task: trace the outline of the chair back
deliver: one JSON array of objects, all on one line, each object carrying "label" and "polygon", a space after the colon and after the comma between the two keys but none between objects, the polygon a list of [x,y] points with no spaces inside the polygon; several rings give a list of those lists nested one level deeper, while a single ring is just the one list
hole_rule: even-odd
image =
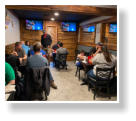
[{"label": "chair back", "polygon": [[42,98],[42,94],[44,90],[48,96],[50,91],[50,87],[49,72],[49,68],[47,67],[43,67],[41,68],[28,68],[26,69],[25,80],[25,91],[27,98],[28,96],[30,100],[33,98]]},{"label": "chair back", "polygon": [[67,59],[67,54],[59,54],[59,60],[62,61],[66,61]]},{"label": "chair back", "polygon": [[107,82],[108,80],[108,83],[111,79],[110,80],[111,76],[111,73],[112,75],[115,69],[115,67],[109,68],[101,68],[97,67],[96,70],[96,81],[99,82],[97,81],[101,82],[99,81]]}]

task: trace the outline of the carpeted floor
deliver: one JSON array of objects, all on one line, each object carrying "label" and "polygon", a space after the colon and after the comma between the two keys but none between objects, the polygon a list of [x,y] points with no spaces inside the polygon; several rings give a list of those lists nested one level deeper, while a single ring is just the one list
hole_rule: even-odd
[{"label": "carpeted floor", "polygon": [[[75,66],[74,62],[71,61],[71,63],[69,60],[68,65],[68,70],[61,70],[59,71],[54,68],[51,66],[50,68],[54,79],[56,84],[58,87],[58,89],[57,90],[51,89],[50,96],[49,94],[48,101],[93,101],[93,94],[91,90],[89,93],[88,88],[86,85],[81,86],[80,84],[82,83],[81,79],[79,82],[78,77],[75,77],[76,66]],[[99,96],[97,96],[96,99],[98,101],[105,101],[109,100],[107,97]],[[116,96],[112,96],[110,100],[113,100],[111,101],[117,100],[117,97]],[[85,75],[83,74],[85,73],[81,72],[81,78]]]}]

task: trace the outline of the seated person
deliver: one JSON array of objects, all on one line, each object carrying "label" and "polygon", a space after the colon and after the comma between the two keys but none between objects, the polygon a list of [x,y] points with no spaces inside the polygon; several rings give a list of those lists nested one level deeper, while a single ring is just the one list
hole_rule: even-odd
[{"label": "seated person", "polygon": [[[94,65],[93,69],[92,69],[86,74],[89,76],[95,79],[96,77],[96,69],[97,67],[104,68],[111,68],[115,66],[116,66],[116,57],[114,55],[110,54],[106,46],[103,46],[100,51],[100,48],[98,53],[97,51],[97,55],[96,53],[95,57],[92,58],[92,63],[91,61],[92,65]],[[112,73],[111,78],[113,78],[113,74]]]},{"label": "seated person", "polygon": [[56,67],[56,53],[57,49],[61,46],[59,46],[60,42],[59,40],[57,43],[52,46],[52,52],[53,62]]},{"label": "seated person", "polygon": [[28,40],[26,42],[25,40],[25,45],[29,47],[30,47],[30,44]]},{"label": "seated person", "polygon": [[5,84],[6,86],[12,84],[10,85],[15,84],[15,73],[13,69],[10,64],[9,65],[6,61],[5,64]]},{"label": "seated person", "polygon": [[18,56],[20,63],[20,65],[25,65],[26,64],[27,56],[23,48],[22,47],[21,43],[20,42],[16,42],[15,45],[15,52],[14,50],[12,54],[16,56]]},{"label": "seated person", "polygon": [[85,52],[82,50],[79,52],[81,53],[77,55],[76,66],[82,68],[83,68],[83,66],[80,61],[82,61],[86,60]]},{"label": "seated person", "polygon": [[[42,56],[40,52],[41,48],[41,44],[40,43],[36,43],[33,47],[34,53],[34,55],[28,58],[27,65],[27,67],[31,68],[36,67],[43,67],[48,65],[48,60]],[[50,77],[51,85],[54,89],[57,89],[57,87],[54,82],[53,78],[51,74],[51,71],[49,77]]]},{"label": "seated person", "polygon": [[[67,56],[68,52],[66,48],[63,48],[63,43],[61,43],[59,44],[60,47],[57,49],[57,51],[56,51],[56,63],[58,64],[59,61],[59,56],[60,54],[66,54]],[[58,66],[58,65],[57,66]]]},{"label": "seated person", "polygon": [[100,52],[101,52],[101,48],[103,47],[103,43],[102,42],[98,42],[97,44],[96,42],[96,46],[95,50],[96,48],[95,52],[96,51],[94,55],[95,57],[96,55],[97,54]]},{"label": "seated person", "polygon": [[[46,53],[41,47],[40,52],[40,54],[44,57],[46,57]],[[31,49],[30,52],[30,56],[34,55],[35,53],[33,49]]]},{"label": "seated person", "polygon": [[103,43],[99,42],[97,43],[95,48],[92,48],[92,49],[90,53],[92,55],[88,56],[88,62],[91,66],[92,62],[93,57],[94,57],[99,53],[101,52],[101,49],[103,45]]},{"label": "seated person", "polygon": [[93,47],[90,52],[90,54],[87,59],[88,60],[88,64],[92,64],[92,61],[91,61],[94,56],[95,56],[96,51],[97,50]]},{"label": "seated person", "polygon": [[57,43],[52,46],[53,53],[56,53],[56,51],[60,46],[58,45],[62,42],[58,41]]},{"label": "seated person", "polygon": [[27,56],[28,54],[28,53],[30,49],[30,47],[26,45],[25,45],[24,41],[21,41],[22,47],[24,50]]}]

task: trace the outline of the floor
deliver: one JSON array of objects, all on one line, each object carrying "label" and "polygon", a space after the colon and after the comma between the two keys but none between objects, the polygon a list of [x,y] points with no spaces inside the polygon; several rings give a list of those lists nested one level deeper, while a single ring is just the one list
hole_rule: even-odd
[{"label": "floor", "polygon": [[[68,68],[69,69],[65,70],[66,69],[58,71],[52,66],[53,64],[51,63],[50,69],[52,74],[55,81],[55,83],[58,87],[58,89],[56,90],[51,88],[50,95],[48,97],[48,101],[94,101],[93,98],[93,93],[92,91],[88,91],[88,89],[87,85],[82,85],[84,86],[79,85],[83,82],[80,80],[78,80],[78,77],[75,77],[76,66],[75,66],[74,62],[70,61],[66,64],[68,64]],[[112,96],[110,100],[108,99],[110,98],[102,96],[98,95],[100,96],[96,96],[96,101],[116,101],[117,99],[117,97],[116,96]],[[13,85],[9,85],[11,86],[7,86],[5,90],[6,92],[6,96],[5,94],[6,101],[9,98],[10,94],[10,92],[15,91],[15,86]],[[81,72],[81,78],[85,77],[84,76],[84,74],[82,70]]]},{"label": "floor", "polygon": [[[58,87],[58,89],[57,90],[51,89],[50,96],[49,94],[48,100],[51,101],[93,101],[93,94],[91,90],[89,93],[88,88],[86,85],[81,86],[80,84],[82,83],[81,79],[79,82],[78,77],[75,77],[76,66],[75,66],[74,62],[70,61],[68,63],[68,70],[61,70],[59,71],[54,68],[51,65],[51,68],[50,68],[54,79],[56,84]],[[96,101],[105,101],[109,100],[107,97],[98,96],[97,98],[96,96]],[[116,101],[118,97],[114,96],[109,99],[113,101]],[[85,73],[81,72],[81,78],[85,75],[83,74]]]}]

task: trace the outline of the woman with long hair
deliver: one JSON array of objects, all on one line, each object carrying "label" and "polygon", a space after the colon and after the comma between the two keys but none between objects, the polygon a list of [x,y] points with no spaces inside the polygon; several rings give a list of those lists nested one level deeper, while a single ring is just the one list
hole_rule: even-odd
[{"label": "woman with long hair", "polygon": [[[107,46],[102,46],[101,51],[94,56],[96,57],[93,57],[92,61],[92,65],[94,65],[93,69],[90,70],[87,74],[87,75],[92,77],[93,78],[97,77],[96,76],[96,69],[97,67],[102,68],[111,68],[115,66],[116,66],[117,61],[116,63],[116,57],[110,53],[109,52],[107,48]],[[113,74],[112,77],[110,78],[113,78]]]}]

